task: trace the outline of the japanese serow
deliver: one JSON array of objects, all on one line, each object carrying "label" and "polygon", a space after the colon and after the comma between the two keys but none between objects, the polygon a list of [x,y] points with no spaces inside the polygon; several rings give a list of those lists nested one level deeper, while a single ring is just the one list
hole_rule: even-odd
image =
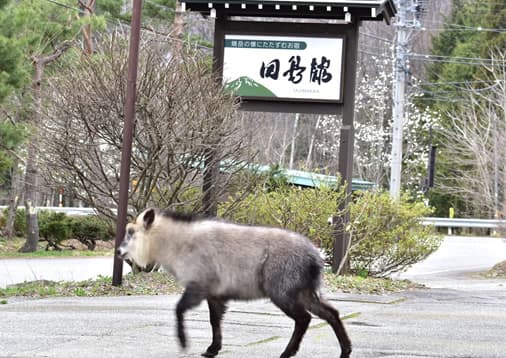
[{"label": "japanese serow", "polygon": [[240,225],[219,220],[179,214],[167,210],[147,209],[138,216],[134,222],[127,225],[125,238],[118,250],[118,255],[125,260],[131,260],[142,267],[158,264],[174,276],[177,281],[185,290],[176,307],[177,331],[180,345],[185,348],[187,344],[184,326],[184,313],[207,299],[212,330],[212,343],[202,355],[206,357],[215,357],[222,347],[221,323],[228,300],[248,300],[267,297],[296,323],[291,339],[280,357],[285,358],[294,356],[309,325],[312,313],[328,322],[335,332],[341,348],[341,358],[350,358],[351,343],[337,311],[320,297],[319,290],[322,276],[323,262],[319,252],[307,238],[296,233],[277,228]]}]

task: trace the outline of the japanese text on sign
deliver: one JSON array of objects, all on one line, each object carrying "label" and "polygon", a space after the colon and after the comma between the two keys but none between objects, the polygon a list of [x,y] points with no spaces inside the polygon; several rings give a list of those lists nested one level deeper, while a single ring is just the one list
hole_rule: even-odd
[{"label": "japanese text on sign", "polygon": [[344,38],[336,38],[285,36],[225,34],[224,43],[223,80],[224,86],[238,96],[245,97],[263,98],[306,99],[328,101],[340,101],[342,96],[343,50]]},{"label": "japanese text on sign", "polygon": [[[309,76],[308,77],[310,82],[316,82],[319,86],[322,82],[324,83],[329,82],[332,78],[332,74],[328,70],[331,61],[324,56],[320,57],[322,59],[312,58],[310,66]],[[289,60],[289,69],[282,73],[282,77],[287,77],[287,80],[295,84],[300,83],[303,79],[304,71],[305,73],[307,67],[301,65],[301,56],[292,56]],[[278,81],[280,69],[280,59],[274,59],[267,63],[262,62],[260,73],[261,78],[270,78]]]}]

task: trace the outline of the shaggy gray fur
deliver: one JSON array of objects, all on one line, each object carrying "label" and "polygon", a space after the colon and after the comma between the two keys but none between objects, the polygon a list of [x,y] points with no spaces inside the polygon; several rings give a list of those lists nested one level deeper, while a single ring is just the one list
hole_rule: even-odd
[{"label": "shaggy gray fur", "polygon": [[198,305],[203,299],[208,301],[213,332],[213,341],[203,356],[214,357],[221,348],[221,321],[226,308],[226,302],[231,299],[247,300],[267,297],[296,322],[292,338],[280,358],[287,358],[295,355],[311,318],[310,312],[328,321],[334,330],[341,346],[341,358],[347,358],[351,352],[351,344],[337,311],[319,297],[323,263],[320,253],[309,240],[300,234],[277,228],[241,225],[212,219],[178,214],[165,210],[147,209],[137,217],[136,221],[127,225],[126,236],[118,252],[122,258],[132,260],[141,266],[159,264],[174,276],[185,291],[176,309],[178,336],[182,347],[186,346],[183,315],[185,311]]}]

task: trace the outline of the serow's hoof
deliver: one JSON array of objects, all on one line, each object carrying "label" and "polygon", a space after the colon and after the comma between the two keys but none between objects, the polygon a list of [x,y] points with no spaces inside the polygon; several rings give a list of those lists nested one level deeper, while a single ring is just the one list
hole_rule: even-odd
[{"label": "serow's hoof", "polygon": [[205,357],[211,358],[216,356],[222,348],[221,343],[212,343],[207,349],[205,353],[202,353],[202,356]]},{"label": "serow's hoof", "polygon": [[351,350],[351,349],[345,352],[343,351],[341,354],[340,358],[350,358]]},{"label": "serow's hoof", "polygon": [[178,337],[181,348],[185,349],[187,348],[187,344],[186,337],[184,333],[185,332],[179,332]]}]

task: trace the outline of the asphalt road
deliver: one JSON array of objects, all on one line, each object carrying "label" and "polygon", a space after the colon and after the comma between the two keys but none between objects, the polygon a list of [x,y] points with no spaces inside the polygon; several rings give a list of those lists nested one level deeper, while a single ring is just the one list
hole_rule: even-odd
[{"label": "asphalt road", "polygon": [[[184,353],[179,349],[175,335],[174,309],[178,296],[138,296],[107,298],[53,298],[38,300],[11,300],[0,307],[0,357],[51,357],[58,358],[119,357],[199,357],[210,342],[210,329],[205,304],[187,314],[187,330],[190,346]],[[342,294],[333,296],[332,302],[346,318],[345,323],[354,347],[353,358],[377,358],[381,357],[400,358],[504,358],[506,350],[506,315],[504,291],[463,291],[434,289],[406,293],[392,296],[358,296]],[[232,304],[224,320],[224,349],[218,357],[240,358],[245,357],[279,357],[291,334],[292,322],[266,301]],[[298,357],[339,357],[337,342],[329,326],[314,319],[302,343]]]},{"label": "asphalt road", "polygon": [[405,278],[415,282],[422,283],[432,288],[441,288],[471,290],[496,290],[504,280],[482,280],[475,277],[476,273],[483,272],[488,270],[497,263],[506,260],[506,239],[502,238],[480,237],[446,237],[439,249],[425,260],[414,265],[406,272],[393,276],[400,278]]},{"label": "asphalt road", "polygon": [[[106,257],[46,258],[18,258],[0,259],[0,288],[4,288],[8,285],[19,283],[26,281],[44,280],[59,281],[80,281],[92,278],[96,278],[98,275],[107,276],[112,276],[113,266],[113,256]],[[129,273],[130,269],[129,265],[123,264],[123,274]]]}]

